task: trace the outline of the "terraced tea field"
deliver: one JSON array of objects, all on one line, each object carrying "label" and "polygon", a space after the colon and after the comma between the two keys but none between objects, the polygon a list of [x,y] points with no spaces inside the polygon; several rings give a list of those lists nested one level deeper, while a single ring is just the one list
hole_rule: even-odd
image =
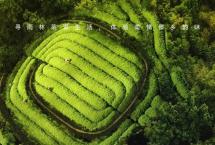
[{"label": "terraced tea field", "polygon": [[[25,131],[39,140],[43,141],[47,144],[59,143],[68,144],[72,142],[77,143],[81,143],[76,138],[71,137],[59,127],[60,122],[71,131],[79,136],[84,136],[88,139],[103,135],[118,127],[128,114],[136,101],[139,93],[143,88],[144,82],[147,72],[147,65],[146,61],[132,50],[123,46],[100,32],[89,32],[84,30],[80,31],[75,29],[75,24],[71,23],[66,30],[60,26],[59,30],[50,35],[36,47],[31,56],[28,56],[19,69],[13,80],[10,84],[10,88],[8,92],[7,104],[13,112],[19,123],[23,125]],[[86,28],[86,24],[82,22],[80,25]],[[50,121],[54,118],[57,122]]]},{"label": "terraced tea field", "polygon": [[[5,99],[7,108],[10,110],[10,117],[13,119],[14,125],[20,129],[20,138],[38,144],[53,145],[57,144],[74,145],[90,144],[95,145],[116,145],[121,144],[125,140],[136,130],[144,127],[147,123],[156,113],[156,109],[160,106],[165,103],[159,95],[159,84],[157,79],[162,72],[168,72],[170,79],[176,88],[178,93],[183,97],[187,98],[188,92],[178,71],[180,68],[175,66],[171,66],[166,55],[166,51],[162,44],[156,18],[153,14],[143,9],[139,16],[134,8],[139,6],[125,0],[120,0],[115,4],[111,3],[89,8],[85,7],[77,8],[75,17],[87,18],[91,18],[90,21],[72,19],[59,25],[56,31],[50,30],[42,37],[35,41],[28,49],[32,51],[17,66],[7,82]],[[153,30],[145,34],[146,28],[141,27],[139,32],[132,26],[135,24],[145,24],[147,23],[152,24]],[[120,30],[113,32],[106,28],[114,23]],[[88,24],[92,24],[94,28],[100,28],[92,31],[86,30]],[[131,26],[127,31],[123,30],[124,22]],[[141,44],[137,46],[133,43],[128,42],[132,40]],[[77,24],[81,26],[77,30]],[[67,28],[62,27],[67,24]],[[148,37],[149,40],[144,39]]]}]

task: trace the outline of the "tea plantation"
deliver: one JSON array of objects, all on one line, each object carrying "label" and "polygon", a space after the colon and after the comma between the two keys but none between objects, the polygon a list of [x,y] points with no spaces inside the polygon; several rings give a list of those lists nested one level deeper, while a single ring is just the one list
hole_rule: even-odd
[{"label": "tea plantation", "polygon": [[[0,86],[3,93],[0,101],[4,102],[1,108],[4,123],[9,122],[8,126],[9,130],[0,129],[0,145],[15,144],[73,145],[112,145],[135,144],[130,142],[131,137],[137,134],[145,133],[147,137],[157,131],[158,135],[162,127],[171,128],[164,125],[156,124],[159,119],[159,115],[172,104],[175,105],[177,101],[187,100],[188,104],[196,109],[191,115],[194,119],[207,111],[208,107],[197,108],[195,102],[196,94],[191,91],[183,71],[183,68],[169,58],[169,50],[167,46],[168,37],[166,30],[160,30],[157,14],[149,11],[146,4],[142,6],[138,0],[131,1],[127,0],[122,0],[102,2],[88,0],[84,0],[77,4],[69,18],[60,22],[55,30],[50,28],[36,39],[30,45],[26,45],[26,53],[14,68],[12,73],[7,78],[2,74]],[[173,116],[163,113],[168,117],[163,118],[166,122],[170,122],[180,128],[180,122],[172,122],[167,118]],[[144,145],[149,140],[143,135],[140,143],[135,143]],[[211,119],[209,114],[204,116],[203,124]],[[152,131],[148,128],[155,126],[161,127]],[[173,115],[185,116],[176,111]],[[182,138],[188,138],[185,133]],[[186,117],[190,117],[189,111]],[[191,142],[195,139],[190,137]],[[172,134],[167,131],[162,134],[168,133]],[[178,143],[173,141],[173,145]]]}]

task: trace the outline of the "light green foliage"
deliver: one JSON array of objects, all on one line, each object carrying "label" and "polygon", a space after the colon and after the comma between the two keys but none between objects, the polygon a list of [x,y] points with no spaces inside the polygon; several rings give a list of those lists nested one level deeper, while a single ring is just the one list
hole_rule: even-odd
[{"label": "light green foliage", "polygon": [[142,23],[139,18],[135,11],[130,3],[130,1],[128,0],[118,0],[118,2],[120,6],[123,10],[123,11],[127,13],[132,23],[133,22],[135,24],[139,24],[140,25]]},{"label": "light green foliage", "polygon": [[128,130],[130,127],[133,128],[135,127],[130,125],[132,125],[130,121],[129,120],[125,120],[127,121],[124,121],[121,125],[117,130],[117,131],[114,132],[111,136],[107,138],[103,141],[98,144],[103,145],[114,144],[118,144],[119,143],[119,139],[122,138],[122,137],[127,135],[130,134]]},{"label": "light green foliage", "polygon": [[15,141],[16,141],[14,136],[12,130],[10,130],[10,126],[5,119],[2,113],[0,111],[0,144],[3,145],[15,145]]},{"label": "light green foliage", "polygon": [[[115,92],[114,93],[116,98],[124,95],[125,93],[125,88],[123,84],[111,74],[109,75],[102,70],[96,67],[96,66],[89,62],[85,61],[85,59],[79,55],[78,55],[75,53],[74,53],[68,49],[64,48],[61,49],[57,49],[50,54],[46,57],[46,61],[48,62],[50,61],[48,61],[50,57],[61,57],[64,59],[66,59],[71,58],[71,62],[69,62],[70,64],[75,66],[79,68],[84,73],[85,73],[92,78],[98,83],[103,84],[103,86],[105,86],[107,90]],[[104,103],[100,102],[96,103],[99,105],[101,105]],[[83,95],[82,97],[84,97]],[[98,99],[99,101],[99,98]]]},{"label": "light green foliage", "polygon": [[[20,68],[17,75],[16,76],[11,87],[10,92],[8,92],[7,104],[10,109],[14,111],[16,117],[20,123],[21,123],[25,122],[25,126],[23,123],[23,126],[28,133],[41,141],[45,141],[45,144],[56,144],[56,140],[58,140],[57,142],[65,143],[74,142],[74,144],[78,144],[78,140],[77,142],[71,138],[68,134],[61,130],[51,121],[45,116],[41,114],[40,110],[39,110],[32,105],[31,102],[27,102],[23,101],[19,91],[18,91],[16,87],[18,84],[20,79],[25,73],[25,71],[29,72],[29,67],[30,69],[31,64],[34,60],[31,59],[33,58],[27,58],[26,60]],[[51,133],[53,137],[50,137],[49,134],[45,133],[44,131]],[[43,135],[41,137],[41,134],[45,134]]]},{"label": "light green foliage", "polygon": [[106,3],[101,6],[104,11],[122,20],[127,20],[128,19],[127,15],[125,15],[117,4],[117,3],[112,4],[114,3]]},{"label": "light green foliage", "polygon": [[[78,44],[78,45],[82,46],[83,51],[83,55],[90,54],[95,55],[95,57],[98,56],[99,58],[109,62],[109,64],[111,64],[119,68],[124,71],[127,71],[128,74],[133,77],[136,82],[139,78],[138,74],[140,74],[140,70],[133,64],[124,58],[114,53],[109,49],[105,47],[100,43],[96,42],[95,38],[99,36],[93,36],[95,37],[90,39],[90,38],[76,33],[72,33],[66,33],[61,35],[57,35],[56,33],[55,37],[58,36],[57,38],[52,40],[47,46],[42,49],[44,50],[40,53],[45,52],[43,51],[54,43],[60,41],[64,39],[67,43],[65,45],[69,43],[65,40],[71,41]],[[71,27],[71,29],[74,29],[74,27]],[[52,47],[52,49],[48,51],[50,51],[54,48]],[[103,41],[105,41],[104,38]],[[78,52],[81,54],[82,54],[82,53]],[[70,47],[70,44],[69,45]]]},{"label": "light green foliage", "polygon": [[157,114],[159,109],[164,105],[165,105],[165,103],[161,98],[160,96],[155,96],[152,101],[149,107],[145,112],[144,114],[139,117],[138,121],[141,125],[142,126],[144,127],[148,125],[146,124],[149,124],[152,120],[158,116],[158,114]]},{"label": "light green foliage", "polygon": [[[59,31],[52,35],[43,42],[41,44],[32,54],[38,57],[56,67],[67,74],[72,76],[85,87],[92,91],[94,93],[100,96],[108,102],[108,104],[112,104],[114,108],[119,108],[119,111],[125,110],[125,105],[133,98],[129,97],[132,93],[135,88],[134,83],[139,81],[141,76],[141,70],[143,73],[143,66],[140,61],[135,55],[124,48],[107,37],[96,32],[88,33],[82,30],[81,33],[75,29],[74,25],[72,25],[68,28],[68,32],[63,29]],[[91,84],[97,81],[98,78],[100,83],[105,83],[106,88],[97,83],[95,90]],[[92,70],[88,69],[84,73],[80,71],[86,70],[86,64],[93,69]],[[104,81],[106,80],[108,76],[114,81],[110,84],[108,79],[106,83]],[[109,90],[105,95],[107,87],[115,91],[115,95]],[[90,71],[96,71],[97,73],[93,75],[94,76],[89,82],[89,78],[93,76]],[[124,97],[124,91],[126,91],[126,97],[124,102],[120,104]],[[81,63],[84,63],[84,65],[72,65],[76,63],[80,64],[80,61],[76,61],[81,59]],[[71,60],[67,64],[63,61],[67,59]],[[100,77],[100,75],[95,75],[102,73],[103,77]],[[64,52],[66,47],[67,54]],[[98,89],[103,87],[105,90]],[[115,83],[119,84],[121,85],[116,85]],[[120,87],[122,89],[116,89]],[[115,98],[113,102],[113,97]]]},{"label": "light green foliage", "polygon": [[151,102],[154,96],[156,95],[157,91],[157,81],[155,77],[154,73],[151,73],[149,76],[149,86],[147,94],[144,98],[143,96],[143,101],[139,104],[138,105],[132,113],[131,115],[132,119],[136,120],[137,119],[143,114],[150,105]]},{"label": "light green foliage", "polygon": [[176,87],[178,92],[179,92],[182,97],[187,98],[189,97],[189,93],[185,85],[183,78],[182,79],[180,73],[181,69],[176,67],[173,67],[172,69],[171,76],[173,83]]},{"label": "light green foliage", "polygon": [[[61,85],[65,86],[67,88],[72,92],[76,94],[82,99],[86,101],[98,109],[101,109],[105,107],[106,103],[97,95],[91,91],[82,86],[82,85],[73,79],[70,79],[71,77],[63,72],[59,70],[58,69],[53,67],[48,66],[44,68],[43,73],[48,77],[57,81],[61,83]],[[95,102],[92,101],[92,98],[95,98]],[[56,75],[60,76],[56,78],[55,75]],[[59,63],[59,61],[58,61],[55,63]]]},{"label": "light green foliage", "polygon": [[162,43],[160,37],[160,32],[158,22],[156,17],[151,13],[145,10],[144,11],[143,9],[142,14],[152,26],[153,27],[154,37],[154,45],[156,53],[158,54],[161,59],[161,60],[167,68],[169,67],[169,63],[167,58],[166,55],[166,51],[164,47],[163,45],[162,47]]},{"label": "light green foliage", "polygon": [[[137,38],[135,39],[141,40],[142,36],[141,37],[140,32],[136,31],[134,27],[133,23],[131,23],[131,21],[122,20],[117,18],[110,14],[105,12],[104,11],[103,9],[98,7],[98,8],[93,5],[88,7],[82,8],[84,7],[79,8],[79,6],[76,10],[76,15],[80,15],[89,16],[98,19],[107,23],[111,25],[115,25],[119,28],[123,29],[124,24],[127,24],[129,28],[129,29],[125,31],[128,34],[132,37]],[[128,14],[130,19],[134,20],[134,22],[139,22],[139,21],[133,10],[130,10],[129,8],[129,13],[127,13],[129,7],[131,7],[131,5],[129,3],[125,2],[124,4],[122,0],[121,3],[123,3],[123,5],[119,5],[123,10],[127,10],[121,12],[125,14],[123,15],[127,15]],[[129,16],[135,16],[135,18],[131,17]],[[126,8],[124,9],[122,8]]]}]

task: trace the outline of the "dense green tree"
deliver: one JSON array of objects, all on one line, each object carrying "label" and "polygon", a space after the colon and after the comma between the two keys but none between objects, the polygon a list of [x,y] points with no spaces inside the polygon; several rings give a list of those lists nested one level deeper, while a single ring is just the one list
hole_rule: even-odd
[{"label": "dense green tree", "polygon": [[[189,102],[178,102],[177,104],[173,105],[174,104],[162,105],[158,110],[158,116],[152,119],[152,120],[149,125],[148,123],[145,129],[145,134],[149,139],[150,140],[149,145],[173,145],[171,144],[178,145],[188,145],[191,143],[196,143],[202,136],[206,131],[211,132],[213,122],[212,121],[212,117],[208,111],[208,109],[207,105],[203,104],[204,105],[197,106]],[[206,138],[210,138],[212,134],[209,134]]]}]

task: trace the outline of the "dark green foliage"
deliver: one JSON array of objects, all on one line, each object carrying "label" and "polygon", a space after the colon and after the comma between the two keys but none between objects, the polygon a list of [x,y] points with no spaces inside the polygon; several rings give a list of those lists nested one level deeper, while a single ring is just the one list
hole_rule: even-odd
[{"label": "dark green foliage", "polygon": [[[213,124],[211,115],[209,114],[207,105],[204,104],[200,106],[196,106],[193,104],[186,102],[180,102],[174,105],[170,104],[168,105],[163,105],[163,106],[159,108],[158,115],[151,123],[146,126],[145,130],[145,134],[150,140],[150,144],[157,145],[173,145],[171,144],[178,145],[187,145],[191,143],[191,142],[195,143],[196,142],[203,136],[205,132],[210,132],[212,128],[212,124]],[[211,137],[211,133],[209,136],[205,136],[204,138],[208,138]]]},{"label": "dark green foliage", "polygon": [[166,72],[162,72],[164,73],[159,74],[158,78],[159,86],[159,91],[160,97],[161,95],[163,99],[167,101],[174,101],[172,102],[176,101],[176,94],[175,89],[171,82],[171,79],[168,73]]}]

